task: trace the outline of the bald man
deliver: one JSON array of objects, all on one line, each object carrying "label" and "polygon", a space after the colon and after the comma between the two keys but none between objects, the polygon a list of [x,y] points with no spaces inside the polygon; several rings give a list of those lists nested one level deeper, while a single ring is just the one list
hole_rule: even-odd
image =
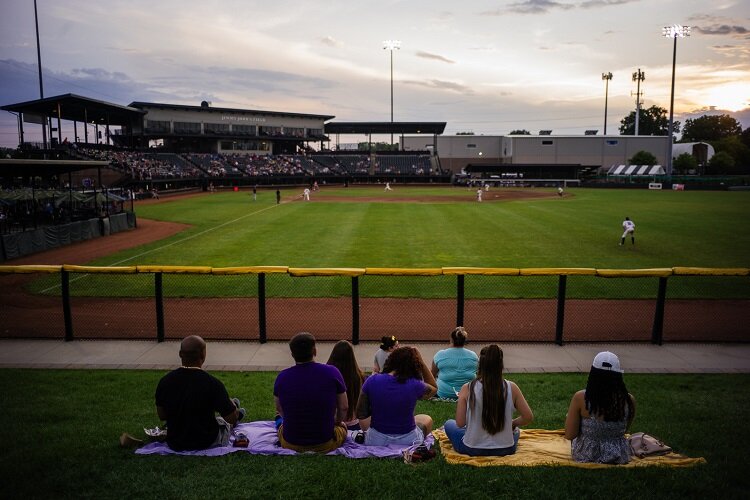
[{"label": "bald man", "polygon": [[197,450],[228,445],[232,426],[244,416],[244,409],[239,409],[239,399],[231,400],[223,383],[203,370],[202,366],[206,358],[206,343],[200,336],[188,336],[181,343],[179,354],[183,365],[165,375],[158,384],[155,395],[157,412],[160,419],[167,422],[167,443],[174,451]]}]

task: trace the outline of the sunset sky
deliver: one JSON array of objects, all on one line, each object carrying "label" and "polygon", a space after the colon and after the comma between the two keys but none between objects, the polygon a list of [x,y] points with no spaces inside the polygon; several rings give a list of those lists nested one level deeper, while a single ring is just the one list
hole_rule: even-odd
[{"label": "sunset sky", "polygon": [[[552,129],[554,134],[581,134],[587,129],[603,131],[605,90],[602,73],[609,72],[608,133],[617,134],[620,120],[635,108],[635,84],[630,76],[639,68],[646,74],[642,86],[644,106],[669,107],[673,40],[662,37],[662,27],[676,23],[692,26],[692,36],[678,40],[675,109],[678,121],[713,111],[733,114],[745,128],[750,126],[750,0],[570,0],[468,1],[420,0],[340,1],[126,0],[37,0],[45,96],[74,93],[123,105],[135,100],[197,105],[203,100],[212,101],[212,106],[336,115],[336,121],[388,121],[390,117],[390,53],[382,48],[384,39],[401,40],[401,49],[394,52],[394,120],[399,121],[446,121],[446,133],[506,134],[513,129]],[[0,7],[0,105],[39,98],[33,2],[29,0],[2,0]],[[15,116],[0,111],[0,144],[13,147],[17,142]]]}]

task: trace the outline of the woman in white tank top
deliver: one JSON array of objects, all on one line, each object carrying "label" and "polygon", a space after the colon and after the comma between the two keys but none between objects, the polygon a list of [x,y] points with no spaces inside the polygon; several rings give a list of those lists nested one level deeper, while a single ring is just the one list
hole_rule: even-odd
[{"label": "woman in white tank top", "polygon": [[[503,378],[503,353],[499,346],[493,344],[481,349],[477,377],[469,383],[463,385],[459,393],[455,419],[446,421],[444,429],[456,452],[473,456],[482,455],[502,456],[515,453],[521,426],[526,425],[533,420],[533,414],[521,391],[516,384]],[[520,415],[514,419],[513,414],[516,409]]]}]

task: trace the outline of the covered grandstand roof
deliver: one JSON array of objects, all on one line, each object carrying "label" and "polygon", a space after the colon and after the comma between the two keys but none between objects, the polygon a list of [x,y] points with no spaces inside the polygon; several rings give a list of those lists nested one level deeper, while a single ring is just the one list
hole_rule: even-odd
[{"label": "covered grandstand roof", "polygon": [[647,176],[660,175],[665,175],[665,169],[660,165],[614,165],[608,170],[607,175]]},{"label": "covered grandstand roof", "polygon": [[325,124],[324,130],[326,134],[415,134],[443,134],[447,122],[346,122],[330,122]]},{"label": "covered grandstand roof", "polygon": [[287,112],[283,112],[259,110],[205,106],[186,105],[162,103],[134,101],[129,106],[136,108],[156,108],[182,110],[199,111],[213,111],[229,113],[247,113],[280,116],[309,118],[313,118],[325,120],[330,120],[336,116]]},{"label": "covered grandstand roof", "polygon": [[64,120],[115,125],[129,125],[135,120],[139,120],[145,112],[139,109],[115,104],[69,93],[61,95],[1,106],[0,109],[13,112],[51,117],[57,117],[58,105],[60,110],[60,119]]},{"label": "covered grandstand roof", "polygon": [[108,161],[68,160],[50,160],[28,159],[0,159],[0,177],[11,176],[9,177],[32,175],[47,176],[56,175],[94,168],[103,168],[111,166]]}]

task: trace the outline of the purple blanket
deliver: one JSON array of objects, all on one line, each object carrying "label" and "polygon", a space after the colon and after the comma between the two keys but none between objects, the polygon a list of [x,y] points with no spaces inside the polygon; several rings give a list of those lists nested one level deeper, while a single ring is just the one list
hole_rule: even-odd
[{"label": "purple blanket", "polygon": [[[243,433],[249,438],[249,447],[243,448],[230,446],[213,448],[205,450],[176,452],[172,450],[164,443],[153,442],[136,450],[135,454],[148,455],[154,454],[161,455],[207,456],[219,456],[237,452],[265,455],[297,455],[297,452],[279,447],[274,421],[256,421],[237,425],[234,431]],[[343,445],[326,455],[339,455],[351,458],[402,458],[404,449],[411,448],[416,448],[416,444],[408,447],[401,445],[377,446],[367,446],[355,443],[350,432]],[[434,443],[433,435],[429,435],[425,440],[426,447],[431,448]]]}]

